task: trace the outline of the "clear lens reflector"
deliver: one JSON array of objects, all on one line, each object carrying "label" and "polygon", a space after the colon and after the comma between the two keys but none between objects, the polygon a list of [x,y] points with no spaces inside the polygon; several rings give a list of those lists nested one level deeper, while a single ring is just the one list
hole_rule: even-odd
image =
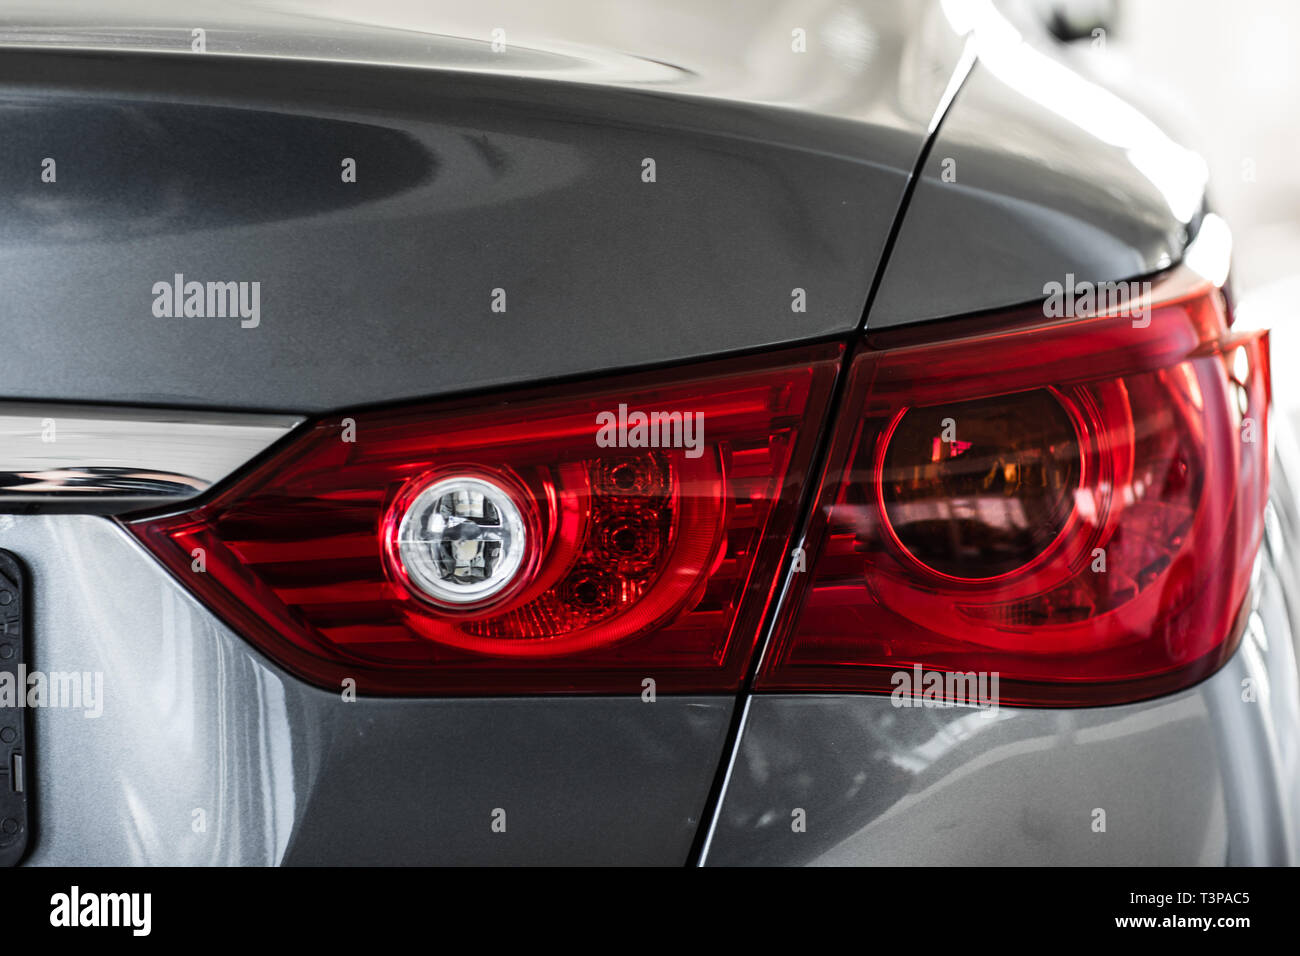
[{"label": "clear lens reflector", "polygon": [[516,580],[528,542],[523,515],[508,491],[500,485],[480,478],[459,475],[434,481],[419,492],[405,509],[397,526],[396,551],[404,574],[421,592],[438,604],[454,606],[479,605],[499,595]]}]

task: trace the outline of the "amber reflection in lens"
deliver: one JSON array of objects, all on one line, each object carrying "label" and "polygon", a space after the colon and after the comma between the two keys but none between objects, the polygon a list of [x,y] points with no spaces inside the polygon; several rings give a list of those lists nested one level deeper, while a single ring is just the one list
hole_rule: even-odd
[{"label": "amber reflection in lens", "polygon": [[900,544],[919,562],[948,576],[982,580],[1014,571],[1036,558],[1059,536],[1070,516],[1081,470],[1077,433],[1067,412],[1052,392],[1041,389],[999,397],[907,410],[895,427],[884,455],[881,491],[887,517]]}]

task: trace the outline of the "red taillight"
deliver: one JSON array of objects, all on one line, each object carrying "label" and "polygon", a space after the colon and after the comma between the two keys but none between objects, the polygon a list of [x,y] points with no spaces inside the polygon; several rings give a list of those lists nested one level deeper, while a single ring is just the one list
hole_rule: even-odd
[{"label": "red taillight", "polygon": [[795,574],[757,685],[760,690],[840,690],[922,694],[913,673],[998,675],[1002,703],[1026,705],[1092,705],[1132,701],[1188,686],[1215,670],[1234,649],[1262,527],[1267,484],[1268,355],[1265,334],[1230,334],[1224,297],[1215,287],[1180,269],[1156,284],[1141,318],[1114,315],[1046,323],[1032,312],[923,330],[872,342],[856,354],[807,541],[807,572]]},{"label": "red taillight", "polygon": [[130,525],[175,574],[238,631],[293,672],[329,688],[351,677],[361,693],[640,692],[647,677],[663,692],[735,691],[750,659],[795,518],[795,509],[841,357],[841,346],[821,347],[494,398],[372,412],[317,423],[277,455],[199,510]]}]

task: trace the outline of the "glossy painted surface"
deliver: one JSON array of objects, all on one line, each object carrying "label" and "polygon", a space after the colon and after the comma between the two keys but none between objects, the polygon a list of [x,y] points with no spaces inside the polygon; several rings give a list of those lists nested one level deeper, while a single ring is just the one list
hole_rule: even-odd
[{"label": "glossy painted surface", "polygon": [[929,154],[867,320],[868,328],[883,328],[1043,299],[1047,282],[1065,283],[1067,272],[1078,282],[1124,281],[1159,271],[1178,261],[1202,211],[1207,173],[1203,159],[1178,144],[1133,107],[1021,39],[1005,20],[973,17],[977,63],[947,114]]},{"label": "glossy painted surface", "polygon": [[[701,4],[692,0],[625,0],[617,6],[595,0],[482,0],[471,5],[444,0],[374,0],[361,6],[353,0],[314,0],[309,8],[289,0],[268,0],[255,5],[233,0],[175,0],[163,6],[149,0],[119,0],[107,8],[97,0],[16,0],[0,9],[0,46],[21,49],[193,55],[196,28],[203,30],[203,56],[268,58],[396,66],[614,86],[792,108],[808,113],[854,119],[871,125],[910,128],[916,118],[928,120],[934,108],[935,84],[944,89],[960,42],[947,7],[931,0],[842,0],[793,11],[781,0],[750,0],[735,4]],[[893,98],[872,87],[897,84]],[[891,64],[906,71],[896,75],[881,71]]]},{"label": "glossy painted surface", "polygon": [[[792,53],[788,14],[777,4],[735,10],[727,44],[690,40],[691,12],[621,36],[591,36],[590,49],[645,49],[636,64],[661,63],[650,78],[618,68],[566,72],[561,37],[547,38],[537,13],[535,45],[496,58],[480,37],[432,36],[416,68],[407,33],[391,66],[346,61],[349,40],[318,46],[337,60],[183,53],[143,53],[156,42],[98,43],[113,52],[59,48],[65,29],[50,27],[42,50],[8,48],[0,62],[0,280],[6,288],[0,335],[7,348],[4,397],[314,411],[692,358],[848,332],[858,326],[872,278],[911,170],[958,61],[960,40],[933,4],[838,4],[808,19],[817,55]],[[155,316],[155,283],[260,282],[260,314],[254,327],[235,319]],[[13,12],[6,15],[9,42],[34,42]],[[45,158],[56,160],[56,182],[41,181]],[[356,160],[356,182],[343,182],[342,161]],[[265,51],[293,32],[268,29]],[[647,158],[654,161],[654,182],[642,181]],[[262,52],[241,42],[225,49]],[[794,311],[797,288],[807,310]]]},{"label": "glossy painted surface", "polygon": [[[731,699],[498,699],[425,701],[360,699],[352,703],[282,675],[210,616],[108,519],[73,515],[0,516],[0,546],[20,554],[31,573],[34,622],[32,666],[43,671],[103,673],[100,706],[32,709],[35,831],[29,864],[511,863],[601,863],[683,864],[702,813],[731,711]],[[506,832],[491,829],[497,809],[505,811]]]}]

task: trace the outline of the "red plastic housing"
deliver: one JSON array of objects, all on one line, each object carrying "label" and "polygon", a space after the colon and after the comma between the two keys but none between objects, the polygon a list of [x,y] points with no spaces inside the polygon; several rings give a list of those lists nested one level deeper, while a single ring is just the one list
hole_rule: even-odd
[{"label": "red plastic housing", "polygon": [[[1267,496],[1269,376],[1266,333],[1232,334],[1220,289],[1182,269],[1169,273],[1125,313],[1047,322],[1039,309],[877,336],[856,353],[805,545],[807,569],[793,578],[756,685],[762,691],[861,691],[921,696],[915,673],[997,675],[1001,703],[1034,706],[1082,706],[1127,702],[1171,692],[1208,676],[1228,658],[1239,639]],[[929,687],[937,699],[951,699],[947,680]]]},{"label": "red plastic housing", "polygon": [[[748,665],[782,564],[812,454],[844,351],[840,345],[824,345],[661,372],[317,421],[256,469],[197,510],[128,525],[180,580],[238,632],[287,669],[321,686],[338,689],[350,677],[361,694],[641,693],[646,677],[662,692],[735,692]],[[526,515],[528,551],[516,583],[486,605],[452,609],[427,600],[406,576],[393,538],[406,502],[430,481],[446,475],[476,475],[507,489]],[[637,412],[660,413],[657,427],[638,429]]]}]

